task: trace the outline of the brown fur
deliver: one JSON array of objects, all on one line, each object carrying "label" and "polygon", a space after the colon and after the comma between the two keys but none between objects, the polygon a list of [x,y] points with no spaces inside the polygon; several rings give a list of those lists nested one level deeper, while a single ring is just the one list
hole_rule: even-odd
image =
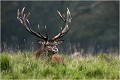
[{"label": "brown fur", "polygon": [[41,56],[40,55],[45,53],[46,51],[45,50],[45,46],[44,45],[40,45],[42,46],[36,51],[32,53],[33,56],[37,58]]},{"label": "brown fur", "polygon": [[49,52],[46,46],[45,45],[41,45],[41,47],[36,51],[32,53],[33,56],[37,58],[41,56],[46,56],[50,57],[54,54],[56,53],[52,52]]},{"label": "brown fur", "polygon": [[65,65],[65,64],[62,57],[59,55],[53,55],[52,57],[52,61],[53,63]]}]

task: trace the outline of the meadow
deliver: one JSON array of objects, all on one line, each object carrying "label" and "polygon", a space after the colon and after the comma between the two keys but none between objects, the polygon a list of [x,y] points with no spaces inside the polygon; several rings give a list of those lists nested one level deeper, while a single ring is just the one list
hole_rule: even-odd
[{"label": "meadow", "polygon": [[118,56],[105,54],[106,53],[100,53],[99,55],[95,56],[89,56],[73,57],[66,55],[62,55],[62,56],[64,60],[65,65],[57,64],[51,61],[52,60],[41,59],[43,58],[35,59],[33,56],[32,57],[30,52],[21,52],[11,53],[13,54],[6,52],[2,52],[0,55],[1,56],[0,60],[1,64],[0,68],[1,68],[0,78],[3,80],[4,79],[48,79],[71,79],[69,80],[78,79],[93,79],[91,80],[98,79],[105,79],[103,80],[110,79],[119,79],[120,77],[120,61]]}]

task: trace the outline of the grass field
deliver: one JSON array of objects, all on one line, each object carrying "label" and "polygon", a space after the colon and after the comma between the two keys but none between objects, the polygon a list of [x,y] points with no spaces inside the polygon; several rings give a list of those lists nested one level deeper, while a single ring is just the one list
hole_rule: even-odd
[{"label": "grass field", "polygon": [[18,52],[14,54],[10,54],[6,52],[2,52],[2,54],[0,54],[1,58],[0,57],[1,67],[1,79],[48,79],[46,80],[51,79],[93,79],[91,80],[98,79],[119,79],[120,77],[120,61],[118,57],[113,55],[109,55],[102,53],[97,56],[92,57],[94,56],[81,57],[71,58],[71,57],[66,55],[62,55],[63,59],[64,57],[64,62],[66,66],[60,64],[56,64],[50,61],[51,60],[40,59],[42,58],[37,59],[33,58],[29,52]]}]

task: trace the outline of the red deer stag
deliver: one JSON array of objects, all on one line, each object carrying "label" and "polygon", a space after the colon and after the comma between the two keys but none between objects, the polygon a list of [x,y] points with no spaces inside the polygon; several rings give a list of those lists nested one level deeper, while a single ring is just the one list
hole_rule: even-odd
[{"label": "red deer stag", "polygon": [[[69,10],[67,7],[67,13],[65,17],[64,13],[62,17],[61,13],[57,10],[57,11],[61,19],[65,22],[65,26],[60,33],[59,33],[51,39],[48,38],[48,35],[47,30],[45,25],[46,36],[43,36],[39,31],[38,33],[32,30],[31,27],[30,23],[29,22],[28,17],[30,14],[31,13],[26,14],[24,13],[25,7],[20,11],[19,12],[19,8],[17,14],[17,18],[20,22],[22,25],[23,23],[23,25],[27,31],[33,35],[34,35],[39,38],[43,40],[40,40],[37,42],[41,44],[41,46],[37,51],[33,52],[33,55],[36,57],[38,57],[43,54],[44,55],[50,56],[49,57],[58,52],[58,49],[59,48],[55,47],[63,42],[63,40],[57,40],[60,38],[64,36],[69,30],[70,29],[69,26],[71,22],[71,18],[72,20],[71,15]],[[38,26],[39,28],[39,25]]]}]

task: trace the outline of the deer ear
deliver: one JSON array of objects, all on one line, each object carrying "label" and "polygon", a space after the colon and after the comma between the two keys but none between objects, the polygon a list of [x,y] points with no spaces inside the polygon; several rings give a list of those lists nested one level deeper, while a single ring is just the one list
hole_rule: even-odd
[{"label": "deer ear", "polygon": [[58,40],[57,43],[58,45],[64,42],[64,40]]},{"label": "deer ear", "polygon": [[36,41],[41,44],[44,42],[40,40]]}]

